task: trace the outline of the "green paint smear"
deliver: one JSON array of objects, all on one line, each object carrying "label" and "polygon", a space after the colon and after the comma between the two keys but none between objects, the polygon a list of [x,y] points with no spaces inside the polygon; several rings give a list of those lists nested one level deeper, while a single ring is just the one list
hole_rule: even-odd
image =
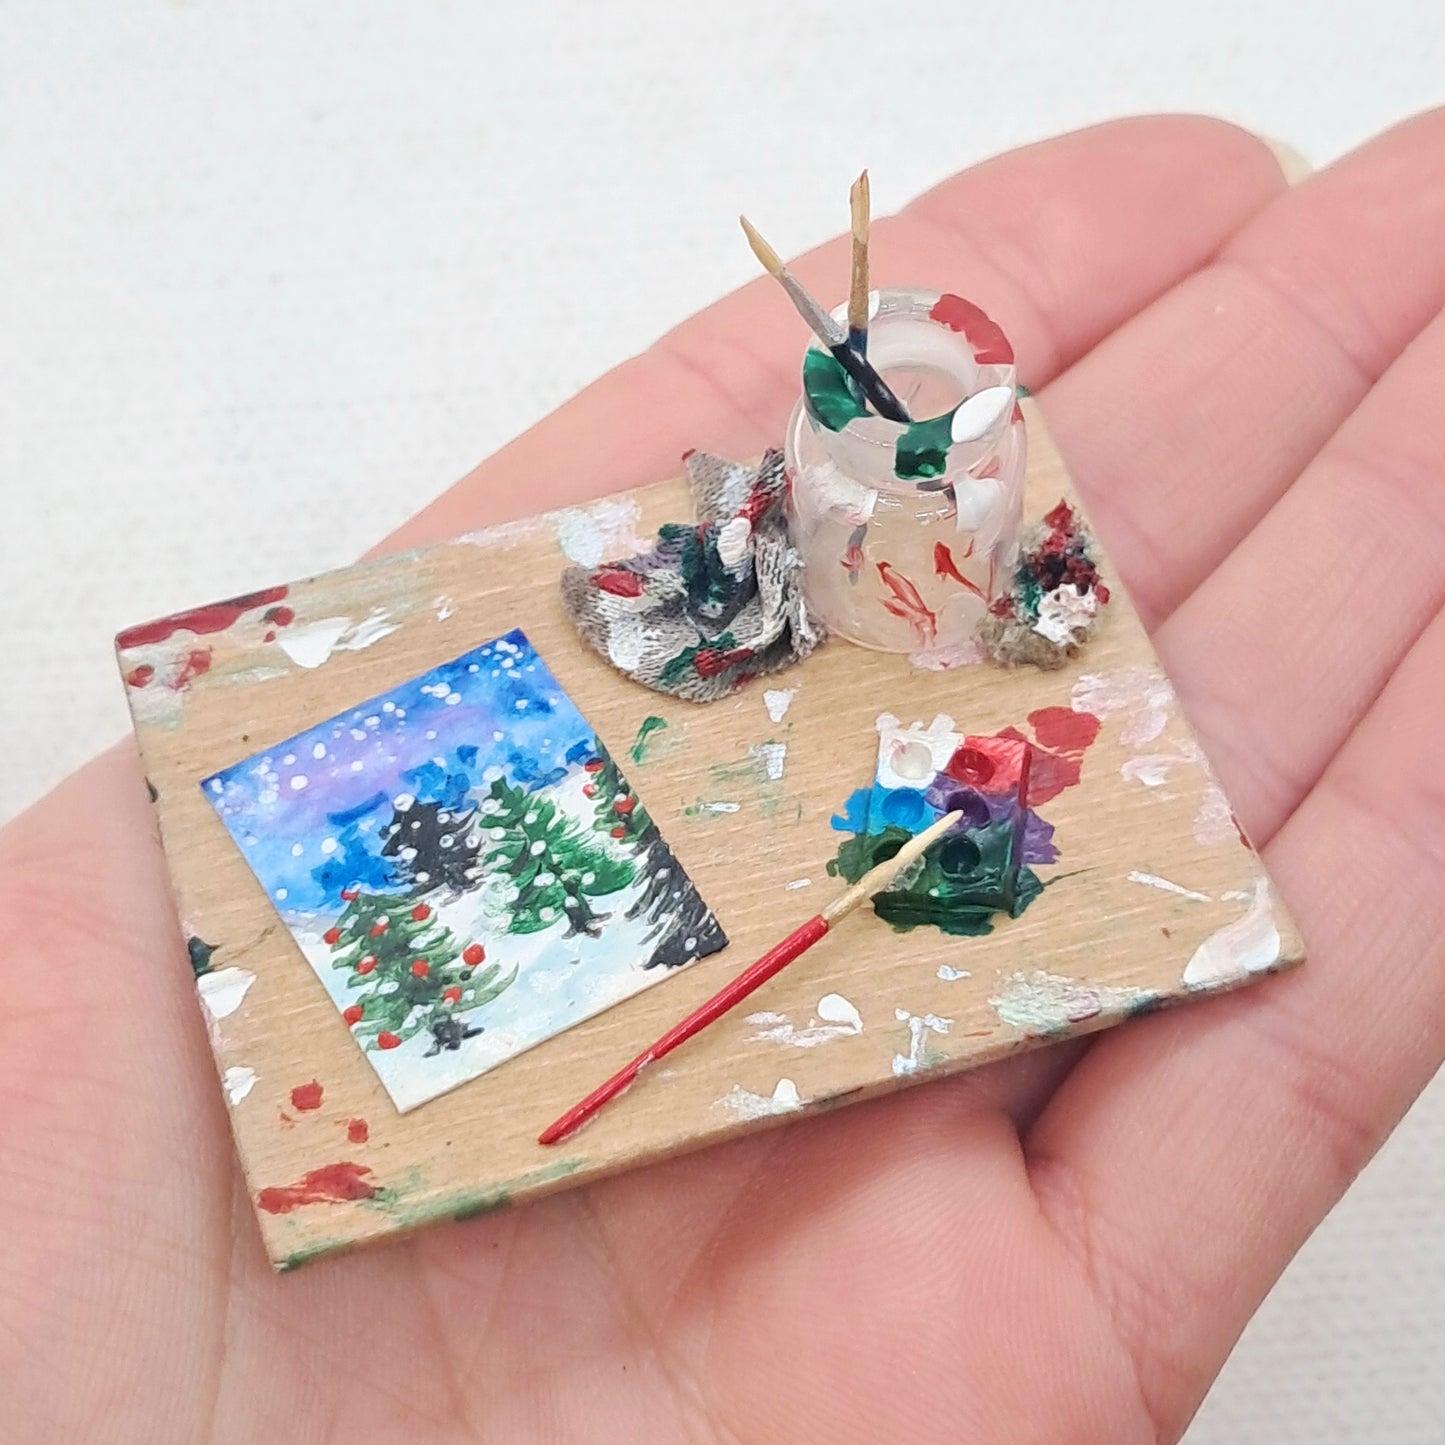
[{"label": "green paint smear", "polygon": [[1017,398],[1022,399],[1031,397],[1032,393],[1029,388],[1021,383],[1017,383],[1015,389]]},{"label": "green paint smear", "polygon": [[902,481],[940,477],[946,469],[948,452],[952,444],[951,430],[953,419],[953,410],[944,415],[909,425],[898,439],[895,449],[895,475]]},{"label": "green paint smear", "polygon": [[810,346],[805,353],[802,372],[804,397],[808,412],[824,427],[835,432],[842,431],[851,421],[870,415],[864,396],[853,379],[831,352]]},{"label": "green paint smear", "polygon": [[556,1162],[531,1171],[504,1185],[492,1189],[462,1191],[400,1207],[394,1198],[386,1211],[390,1220],[403,1229],[443,1219],[462,1220],[474,1218],[509,1207],[518,1195],[545,1184],[568,1177],[578,1171],[586,1162],[583,1156],[568,1156]]},{"label": "green paint smear", "polygon": [[[991,932],[996,914],[1018,917],[1042,893],[1044,885],[1031,869],[1013,864],[1015,826],[1012,820],[1003,819],[962,836],[952,835],[930,846],[917,868],[908,872],[906,886],[881,892],[873,898],[874,911],[898,933],[929,924],[953,936],[982,936]],[[827,867],[828,873],[854,883],[874,866],[895,855],[912,836],[905,828],[890,824],[880,832],[858,835],[845,841]]]},{"label": "green paint smear", "polygon": [[659,716],[651,715],[643,720],[639,728],[633,745],[630,751],[630,756],[635,763],[642,764],[648,757],[648,741],[654,734],[664,731],[667,727],[666,721]]}]

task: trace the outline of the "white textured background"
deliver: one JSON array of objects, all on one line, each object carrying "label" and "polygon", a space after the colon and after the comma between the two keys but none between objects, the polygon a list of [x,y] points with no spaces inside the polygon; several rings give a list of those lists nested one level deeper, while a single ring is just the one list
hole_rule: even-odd
[{"label": "white textured background", "polygon": [[[1187,6],[1152,0],[1000,5],[647,1],[534,5],[299,2],[295,0],[0,0],[0,766],[0,819],[21,807],[126,725],[108,639],[120,625],[344,562],[587,381],[755,272],[733,220],[744,204],[785,252],[840,230],[848,181],[866,161],[882,213],[965,164],[1011,145],[1116,114],[1151,109],[1211,111],[1287,141],[1321,164],[1405,114],[1445,100],[1445,11],[1438,0],[1219,0]],[[1189,1435],[1190,1445],[1438,1445],[1445,1440],[1445,1255],[1439,1244],[1445,1186],[1445,1091],[1438,1083],[1290,1269],[1249,1330]],[[860,56],[868,86],[847,122],[819,97]],[[956,81],[914,63],[948,49],[959,58]]]}]

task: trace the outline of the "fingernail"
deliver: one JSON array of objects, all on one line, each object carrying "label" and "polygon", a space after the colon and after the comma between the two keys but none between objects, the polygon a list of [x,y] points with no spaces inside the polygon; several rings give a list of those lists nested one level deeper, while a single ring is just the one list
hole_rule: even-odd
[{"label": "fingernail", "polygon": [[1292,186],[1307,178],[1314,170],[1312,163],[1298,150],[1293,146],[1265,135],[1255,132],[1258,137],[1269,149],[1276,159],[1287,183]]}]

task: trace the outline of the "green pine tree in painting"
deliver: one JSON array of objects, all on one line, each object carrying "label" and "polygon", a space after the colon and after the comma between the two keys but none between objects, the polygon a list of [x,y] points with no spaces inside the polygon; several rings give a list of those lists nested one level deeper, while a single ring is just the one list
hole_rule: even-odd
[{"label": "green pine tree in painting", "polygon": [[626,912],[629,919],[642,918],[651,925],[652,950],[643,967],[675,967],[723,947],[727,940],[719,924],[695,889],[684,886],[684,876],[676,859],[641,801],[634,795],[612,757],[598,744],[597,755],[585,765],[589,778],[583,792],[594,801],[596,825],[636,858],[637,875],[644,880],[642,891]]},{"label": "green pine tree in painting", "polygon": [[482,1030],[460,1016],[493,1000],[516,979],[516,970],[505,976],[496,964],[485,964],[485,949],[476,941],[462,946],[427,902],[412,895],[372,894],[353,887],[341,891],[347,907],[322,939],[332,948],[332,966],[348,971],[347,985],[358,997],[342,1012],[356,1039],[367,1049],[393,1050],[418,1033],[429,1032],[433,1040],[429,1055],[456,1048]]},{"label": "green pine tree in painting", "polygon": [[615,893],[634,880],[635,864],[606,846],[543,791],[530,792],[501,777],[493,782],[481,808],[483,831],[483,863],[486,873],[507,877],[514,894],[509,904],[508,931],[521,934],[540,932],[565,917],[568,936],[600,937],[601,925],[611,914],[596,912],[590,900]]}]

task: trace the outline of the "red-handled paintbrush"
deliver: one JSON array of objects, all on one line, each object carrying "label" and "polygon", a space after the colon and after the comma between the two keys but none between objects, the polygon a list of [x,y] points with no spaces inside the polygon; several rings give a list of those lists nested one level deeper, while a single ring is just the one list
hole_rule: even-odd
[{"label": "red-handled paintbrush", "polygon": [[775,946],[734,979],[541,1133],[537,1142],[547,1146],[567,1137],[634,1081],[645,1066],[661,1058],[723,1015],[824,937],[844,915],[886,887],[964,815],[956,811],[946,815],[902,846],[897,854],[874,867],[813,917]]}]

